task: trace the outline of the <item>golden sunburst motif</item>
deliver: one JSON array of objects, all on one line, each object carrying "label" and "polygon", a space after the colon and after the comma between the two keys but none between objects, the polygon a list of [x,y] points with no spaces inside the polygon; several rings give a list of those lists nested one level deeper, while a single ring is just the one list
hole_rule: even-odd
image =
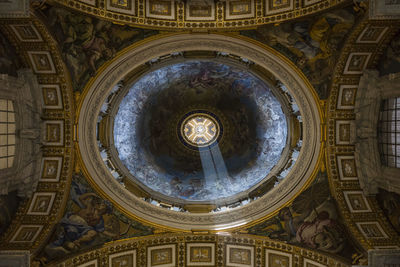
[{"label": "golden sunburst motif", "polygon": [[215,123],[210,119],[206,117],[202,116],[198,116],[192,118],[185,123],[184,128],[184,133],[183,135],[187,141],[191,143],[199,146],[208,145],[210,141],[214,140],[216,135],[216,131],[217,129]]},{"label": "golden sunburst motif", "polygon": [[212,145],[217,139],[220,133],[220,125],[214,117],[209,115],[205,113],[194,113],[184,119],[180,126],[181,135],[184,142],[191,146],[196,147],[206,147]]}]

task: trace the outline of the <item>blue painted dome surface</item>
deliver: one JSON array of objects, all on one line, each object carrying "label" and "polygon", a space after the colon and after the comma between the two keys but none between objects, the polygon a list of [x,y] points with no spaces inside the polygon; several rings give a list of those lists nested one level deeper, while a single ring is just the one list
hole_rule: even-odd
[{"label": "blue painted dome surface", "polygon": [[[143,76],[133,84],[122,101],[114,121],[114,143],[120,159],[134,177],[151,189],[169,197],[193,201],[211,201],[231,196],[249,189],[264,179],[279,160],[287,143],[287,120],[280,103],[267,84],[249,72],[237,67],[208,61],[188,61],[160,68]],[[185,166],[191,166],[189,158],[185,164],[185,158],[177,158],[170,153],[166,144],[165,150],[160,144],[169,143],[164,135],[171,120],[174,107],[182,109],[187,103],[196,104],[197,102],[218,109],[230,123],[230,127],[233,137],[220,152],[218,146],[207,155],[201,155],[201,168],[185,169]],[[224,101],[231,98],[237,102],[227,105]],[[213,168],[210,172],[208,162],[214,162]]]}]

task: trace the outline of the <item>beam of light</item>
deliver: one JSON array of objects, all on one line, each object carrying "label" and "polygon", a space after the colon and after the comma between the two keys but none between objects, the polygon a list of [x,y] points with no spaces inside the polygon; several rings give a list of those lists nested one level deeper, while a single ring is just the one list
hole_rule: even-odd
[{"label": "beam of light", "polygon": [[210,150],[206,149],[208,150],[201,151],[200,154],[204,177],[206,186],[211,186],[215,185],[217,178],[217,174],[213,160]]},{"label": "beam of light", "polygon": [[218,145],[216,145],[209,149],[202,150],[200,153],[200,156],[202,164],[205,181],[206,185],[215,185],[217,181],[226,183],[228,180],[228,174],[226,166],[220,150]]}]

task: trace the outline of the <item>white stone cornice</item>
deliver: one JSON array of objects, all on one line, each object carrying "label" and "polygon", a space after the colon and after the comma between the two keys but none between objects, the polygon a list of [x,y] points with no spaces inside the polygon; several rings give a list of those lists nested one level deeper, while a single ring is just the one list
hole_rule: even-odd
[{"label": "white stone cornice", "polygon": [[[149,42],[126,52],[105,68],[96,78],[88,89],[80,110],[78,131],[79,137],[79,147],[83,163],[91,178],[109,199],[127,212],[143,219],[163,226],[186,230],[195,229],[204,229],[215,230],[231,228],[259,219],[273,212],[293,198],[300,189],[304,187],[316,168],[321,152],[320,133],[320,110],[308,83],[299,74],[292,65],[270,50],[237,38],[214,34],[198,34],[194,35],[182,34],[167,37]],[[101,107],[112,88],[126,75],[135,68],[156,57],[176,52],[189,51],[199,51],[197,50],[226,52],[249,59],[274,74],[289,90],[299,107],[303,120],[303,143],[298,160],[284,180],[278,186],[262,197],[242,207],[225,212],[198,214],[176,212],[154,206],[138,198],[129,192],[118,183],[105,166],[99,152],[96,136],[96,122]]]}]

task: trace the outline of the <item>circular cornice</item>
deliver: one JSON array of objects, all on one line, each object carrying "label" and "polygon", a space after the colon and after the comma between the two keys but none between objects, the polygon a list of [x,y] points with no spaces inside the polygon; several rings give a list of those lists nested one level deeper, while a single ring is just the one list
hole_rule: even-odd
[{"label": "circular cornice", "polygon": [[[236,38],[225,35],[211,34],[200,34],[196,35],[183,34],[179,35],[167,35],[163,38],[140,44],[134,48],[128,49],[100,72],[85,89],[85,96],[80,105],[78,126],[79,146],[82,167],[93,184],[102,194],[129,215],[141,220],[168,228],[186,230],[197,229],[218,230],[231,228],[253,222],[270,215],[291,200],[311,181],[317,170],[318,164],[322,156],[320,136],[321,111],[318,104],[316,95],[311,86],[301,73],[286,59],[267,47],[248,42],[246,38]],[[268,70],[280,80],[289,90],[299,107],[303,120],[303,143],[298,160],[284,180],[275,188],[271,192],[244,206],[223,212],[202,214],[184,213],[163,209],[146,202],[127,191],[118,183],[105,166],[98,150],[96,131],[97,118],[102,104],[108,94],[117,83],[133,69],[150,60],[166,54],[185,51],[219,51],[236,55],[249,60]]]}]

